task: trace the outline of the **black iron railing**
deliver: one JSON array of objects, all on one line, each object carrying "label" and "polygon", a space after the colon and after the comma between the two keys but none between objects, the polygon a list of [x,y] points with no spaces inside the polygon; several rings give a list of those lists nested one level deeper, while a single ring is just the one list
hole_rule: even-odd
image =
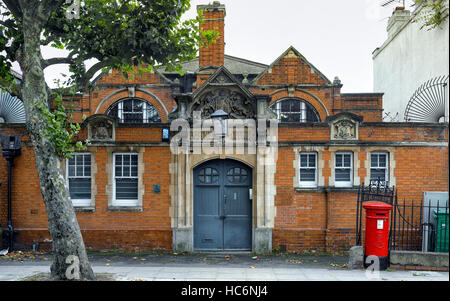
[{"label": "black iron railing", "polygon": [[390,250],[397,250],[431,252],[448,252],[449,236],[448,224],[449,220],[449,212],[448,201],[437,201],[437,203],[424,205],[423,201],[412,201],[404,200],[400,203],[395,199],[393,209],[391,215],[391,222],[393,226],[391,230]]},{"label": "black iron railing", "polygon": [[393,205],[394,201],[395,191],[395,187],[390,187],[388,181],[372,180],[368,186],[360,186],[358,190],[357,199],[357,204],[356,227],[356,245],[361,245],[362,241],[362,226],[364,222],[363,219],[363,203],[369,201],[374,201],[383,202],[388,204]]},{"label": "black iron railing", "polygon": [[356,221],[356,245],[362,245],[364,238],[365,213],[362,207],[363,203],[369,201],[377,201],[386,203],[392,205],[393,207],[390,213],[389,223],[390,227],[389,238],[389,250],[419,251],[426,252],[449,252],[449,231],[448,227],[449,217],[449,211],[448,200],[429,202],[425,204],[423,200],[418,201],[410,200],[398,200],[397,192],[394,187],[389,187],[388,183],[379,181],[373,181],[367,186],[360,186],[358,191]]}]

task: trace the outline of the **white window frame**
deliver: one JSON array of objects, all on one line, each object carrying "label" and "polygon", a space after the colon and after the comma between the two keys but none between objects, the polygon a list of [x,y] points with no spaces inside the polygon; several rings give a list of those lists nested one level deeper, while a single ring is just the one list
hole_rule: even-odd
[{"label": "white window frame", "polygon": [[[385,171],[385,182],[387,181],[389,184],[389,153],[387,152],[371,152],[370,155],[370,163],[369,161],[370,174],[369,181],[371,181],[372,177],[372,169],[384,169]],[[379,167],[379,163],[378,166],[376,167],[372,167],[372,155],[384,155],[386,158],[386,165],[383,167]],[[377,161],[379,162],[379,160]]]},{"label": "white window frame", "polygon": [[[300,116],[300,123],[305,122],[306,122],[307,117],[307,113],[306,111],[307,109],[306,104],[304,101],[300,100],[298,100],[300,103],[300,111],[298,112],[289,112],[286,114],[299,114]],[[282,115],[281,106],[282,102],[286,100],[287,101],[291,99],[282,99],[277,102],[276,105],[277,118],[280,123],[281,121],[281,113]]]},{"label": "white window frame", "polygon": [[[133,104],[136,101],[142,102],[143,106],[142,107],[143,113],[142,111],[143,117],[143,123],[149,123],[148,118],[147,113],[148,115],[147,108],[147,102],[144,100],[139,99],[135,98],[131,98],[120,101],[118,104],[118,117],[122,123],[125,122],[124,117],[123,105],[124,101],[128,100],[132,100]],[[136,113],[134,112],[125,112],[128,113]]]},{"label": "white window frame", "polygon": [[[83,160],[83,176],[69,176],[69,159],[66,159],[66,180],[67,186],[69,190],[69,198],[71,199],[73,207],[86,207],[91,205],[92,201],[92,157],[91,153],[73,153],[73,156],[82,155],[89,155],[91,160],[89,161],[91,162],[90,169],[90,176],[85,176],[84,173],[84,169],[85,165]],[[90,190],[91,198],[87,199],[72,199],[70,196],[70,183],[69,179],[72,178],[89,178],[91,181],[91,185]],[[76,166],[78,165],[75,165],[75,175],[76,173]]]},{"label": "white window frame", "polygon": [[[335,153],[334,164],[334,172],[335,180],[334,178],[335,187],[352,187],[353,185],[353,152],[347,152],[341,151],[343,152],[337,152]],[[338,181],[336,175],[336,169],[349,169],[350,171],[350,181]],[[350,167],[338,167],[336,166],[337,162],[337,155],[350,155]]]},{"label": "white window frame", "polygon": [[[316,152],[299,152],[299,187],[303,187],[308,188],[313,187],[317,187],[318,183],[318,153]],[[301,156],[303,155],[314,155],[315,157],[315,168],[314,166],[315,174],[315,180],[313,181],[301,181],[301,175],[302,169],[314,169],[310,167],[302,167],[301,164]],[[308,161],[309,163],[309,159],[308,157]]]},{"label": "white window frame", "polygon": [[[130,206],[134,207],[139,205],[139,153],[133,152],[120,152],[116,153],[113,153],[113,194],[112,205],[115,206]],[[137,179],[138,181],[137,186],[138,184],[138,196],[136,199],[124,200],[117,200],[116,197],[116,156],[119,155],[137,155],[137,176],[131,176],[131,172],[129,177],[125,177],[123,176],[119,178],[130,178]]]}]

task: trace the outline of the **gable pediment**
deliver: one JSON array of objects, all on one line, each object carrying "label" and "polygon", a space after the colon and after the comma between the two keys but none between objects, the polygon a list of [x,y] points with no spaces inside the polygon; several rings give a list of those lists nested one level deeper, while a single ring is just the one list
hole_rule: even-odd
[{"label": "gable pediment", "polygon": [[255,118],[256,114],[256,107],[254,102],[252,93],[235,78],[226,68],[222,66],[214,72],[207,81],[194,92],[192,96],[192,102],[189,107],[189,110],[191,117],[193,112],[200,111],[202,118],[209,118],[211,114],[218,110],[222,110],[228,113],[231,118]]},{"label": "gable pediment", "polygon": [[314,66],[298,51],[292,46],[285,51],[270,65],[260,74],[254,79],[253,83],[262,85],[269,84],[332,84],[330,80]]}]

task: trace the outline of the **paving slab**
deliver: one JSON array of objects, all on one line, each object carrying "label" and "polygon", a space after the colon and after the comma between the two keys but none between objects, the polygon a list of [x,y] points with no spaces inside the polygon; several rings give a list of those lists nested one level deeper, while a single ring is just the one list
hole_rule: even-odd
[{"label": "paving slab", "polygon": [[[117,280],[127,281],[134,280],[161,281],[279,281],[449,281],[449,273],[433,271],[407,271],[403,270],[381,271],[378,278],[368,277],[366,271],[361,269],[351,270],[344,268],[349,256],[290,255],[262,256],[255,257],[250,253],[234,253],[212,254],[142,254],[120,255],[90,255],[89,258],[95,273],[110,273],[115,275]],[[16,281],[40,273],[50,273],[51,256],[44,254],[46,260],[39,258],[19,262],[0,258],[0,281]]]}]

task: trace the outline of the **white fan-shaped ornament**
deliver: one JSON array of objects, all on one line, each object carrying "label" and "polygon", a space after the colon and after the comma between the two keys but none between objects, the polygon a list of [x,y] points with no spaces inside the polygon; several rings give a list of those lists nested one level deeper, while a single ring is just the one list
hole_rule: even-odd
[{"label": "white fan-shaped ornament", "polygon": [[448,94],[448,85],[449,75],[444,76],[440,76],[429,80],[424,83],[415,91],[407,105],[404,116],[406,122],[420,122],[429,123],[440,122],[445,115],[446,105]]},{"label": "white fan-shaped ornament", "polygon": [[3,92],[0,89],[0,122],[9,123],[25,123],[26,118],[25,113],[25,109],[22,101],[16,97],[11,96],[9,93]]}]

